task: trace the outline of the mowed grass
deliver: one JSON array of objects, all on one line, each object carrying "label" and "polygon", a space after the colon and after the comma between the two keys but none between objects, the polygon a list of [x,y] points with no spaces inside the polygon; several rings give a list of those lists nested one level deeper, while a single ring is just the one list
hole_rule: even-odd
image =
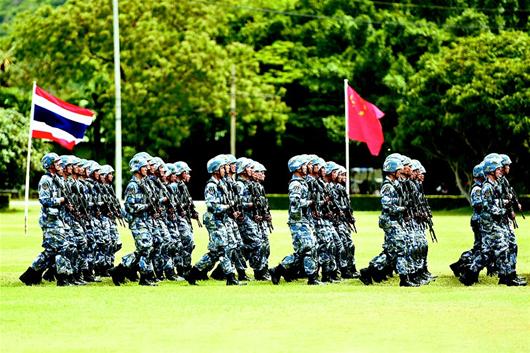
[{"label": "mowed grass", "polygon": [[[147,288],[132,284],[115,288],[108,278],[101,284],[78,287],[59,288],[49,283],[35,287],[24,287],[17,279],[40,251],[41,234],[37,221],[39,210],[35,205],[30,209],[29,236],[24,236],[24,216],[21,208],[0,214],[0,352],[328,352],[528,352],[530,345],[530,289],[498,286],[496,279],[482,276],[478,285],[468,288],[463,286],[451,275],[448,265],[473,243],[469,225],[469,215],[455,212],[436,213],[434,220],[439,243],[430,245],[429,260],[431,271],[440,276],[436,282],[420,288],[399,288],[397,277],[386,283],[367,287],[356,280],[348,280],[337,284],[315,287],[306,285],[302,280],[277,286],[262,282],[253,282],[241,287],[226,287],[223,282],[211,281],[192,287],[183,282],[162,283],[157,287]],[[358,267],[364,267],[380,250],[383,233],[377,226],[377,212],[357,212],[359,234],[354,235]],[[273,211],[275,232],[271,236],[271,267],[292,251],[285,211]],[[530,220],[519,220],[520,227],[517,231],[519,245],[518,272],[528,277],[530,270]],[[194,254],[195,261],[206,251],[207,232],[195,227],[196,248]],[[133,250],[132,238],[128,229],[120,229],[124,247],[117,258]]]}]

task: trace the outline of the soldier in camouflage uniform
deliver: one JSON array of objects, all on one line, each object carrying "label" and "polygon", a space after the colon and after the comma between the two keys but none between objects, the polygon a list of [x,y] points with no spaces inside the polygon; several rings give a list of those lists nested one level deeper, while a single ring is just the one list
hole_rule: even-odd
[{"label": "soldier in camouflage uniform", "polygon": [[257,213],[257,217],[256,222],[258,226],[258,233],[261,237],[262,248],[261,253],[261,270],[256,279],[259,280],[271,280],[268,271],[268,261],[270,254],[269,234],[273,230],[271,213],[263,183],[266,177],[265,173],[266,169],[264,165],[256,161],[252,161],[252,175],[250,183],[250,186],[253,190],[254,197],[253,198],[256,205]]},{"label": "soldier in camouflage uniform", "polygon": [[191,178],[191,169],[186,162],[180,161],[174,164],[175,168],[175,173],[176,179],[172,182],[171,186],[175,191],[179,198],[179,202],[182,208],[181,213],[177,214],[178,220],[178,227],[182,246],[180,256],[180,262],[177,266],[177,271],[179,275],[185,278],[192,267],[192,253],[195,247],[192,222],[191,220],[194,219],[198,222],[199,227],[203,227],[199,220],[199,215],[195,208],[193,201],[187,186]]},{"label": "soldier in camouflage uniform", "polygon": [[[325,190],[326,185],[322,181],[321,170],[326,169],[326,162],[321,158],[315,155],[310,155],[308,166],[308,174],[306,178],[307,184],[309,189],[313,207],[312,214],[312,221],[318,246],[317,249],[317,256],[318,262],[322,271],[322,282],[329,282],[338,280],[336,256],[339,252],[344,252],[344,249],[332,222],[334,216],[327,204],[331,201],[326,199]],[[334,162],[333,166],[339,167]]]},{"label": "soldier in camouflage uniform", "polygon": [[251,184],[253,161],[247,158],[243,157],[237,160],[237,184],[238,192],[241,198],[243,212],[243,216],[238,220],[238,224],[243,243],[243,250],[245,257],[249,262],[250,267],[254,270],[254,276],[256,280],[264,280],[264,265],[262,260],[263,254],[263,242],[261,234],[261,229],[256,221],[258,216],[255,212],[256,208],[251,192]]},{"label": "soldier in camouflage uniform", "polygon": [[44,249],[37,257],[32,264],[19,278],[25,285],[32,285],[41,283],[41,277],[44,270],[50,263],[54,263],[56,269],[57,285],[62,286],[69,285],[68,277],[73,274],[73,268],[70,261],[71,255],[71,251],[75,248],[75,244],[71,244],[67,239],[64,220],[62,218],[63,209],[65,201],[65,197],[59,197],[59,187],[53,179],[62,175],[59,156],[54,153],[47,153],[41,160],[42,165],[46,172],[41,178],[38,188],[39,194],[39,201],[42,207],[39,223],[43,232],[43,240],[42,245]]},{"label": "soldier in camouflage uniform", "polygon": [[411,280],[410,275],[413,270],[411,264],[410,251],[411,247],[404,224],[404,213],[407,209],[403,205],[403,201],[398,190],[400,173],[404,167],[401,159],[394,156],[388,156],[383,165],[383,170],[386,174],[381,190],[381,195],[382,213],[379,219],[379,227],[383,229],[385,233],[385,237],[383,245],[383,252],[377,256],[370,262],[369,267],[365,268],[360,271],[360,280],[367,285],[372,283],[372,280],[379,282],[384,279],[388,270],[387,267],[390,263],[392,269],[396,271],[400,277],[400,286],[417,286],[419,285]]},{"label": "soldier in camouflage uniform", "polygon": [[[239,283],[235,277],[235,269],[232,260],[233,256],[231,252],[234,249],[229,246],[227,230],[225,223],[228,212],[233,212],[233,204],[225,204],[226,200],[219,185],[226,172],[225,166],[227,162],[225,157],[221,156],[217,156],[209,160],[207,164],[207,171],[212,175],[208,181],[204,193],[207,210],[203,217],[203,222],[209,233],[209,237],[208,252],[195,265],[190,271],[186,279],[190,285],[196,285],[196,281],[201,277],[201,272],[208,268],[213,268],[213,266],[218,260],[220,262],[224,273],[227,279],[226,285],[238,285]],[[239,218],[237,214],[232,217]]]},{"label": "soldier in camouflage uniform", "polygon": [[482,240],[481,252],[475,256],[468,268],[462,270],[459,279],[466,287],[478,282],[478,275],[482,269],[492,263],[499,274],[499,284],[504,284],[510,286],[522,286],[526,285],[526,281],[515,274],[510,256],[510,230],[507,226],[506,217],[510,217],[514,218],[506,207],[507,203],[503,197],[500,183],[503,173],[502,157],[497,154],[487,155],[484,161],[484,168],[485,180],[482,185],[481,193],[482,205],[482,211],[480,215],[480,221]]},{"label": "soldier in camouflage uniform", "polygon": [[152,280],[153,267],[151,259],[151,253],[153,250],[153,237],[149,230],[150,213],[156,212],[153,205],[152,200],[148,200],[143,181],[147,176],[147,171],[148,163],[145,158],[133,158],[129,164],[133,176],[127,186],[125,192],[125,212],[127,216],[128,223],[135,241],[136,252],[124,256],[121,263],[110,271],[112,277],[113,283],[117,286],[124,282],[128,273],[133,272],[138,268],[140,273],[140,279],[139,284],[148,286],[157,285]]},{"label": "soldier in camouflage uniform", "polygon": [[322,284],[317,279],[317,241],[313,232],[311,225],[309,208],[312,202],[309,198],[309,191],[305,177],[307,173],[307,158],[300,156],[294,156],[289,160],[288,165],[289,170],[292,174],[292,178],[289,185],[289,198],[290,202],[288,222],[292,236],[294,253],[285,257],[279,265],[269,270],[272,283],[276,285],[279,284],[280,278],[285,275],[287,271],[293,267],[297,267],[303,264],[305,273],[308,277],[308,285]]}]

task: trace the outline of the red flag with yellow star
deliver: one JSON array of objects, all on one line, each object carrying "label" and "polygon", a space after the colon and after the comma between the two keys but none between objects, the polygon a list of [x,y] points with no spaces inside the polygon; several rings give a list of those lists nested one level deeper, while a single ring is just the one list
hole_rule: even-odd
[{"label": "red flag with yellow star", "polygon": [[346,104],[347,108],[348,126],[348,137],[350,139],[366,143],[372,155],[375,156],[379,155],[384,139],[381,122],[378,120],[383,117],[384,113],[373,104],[365,100],[358,95],[357,92],[348,85],[346,94],[347,100]]}]

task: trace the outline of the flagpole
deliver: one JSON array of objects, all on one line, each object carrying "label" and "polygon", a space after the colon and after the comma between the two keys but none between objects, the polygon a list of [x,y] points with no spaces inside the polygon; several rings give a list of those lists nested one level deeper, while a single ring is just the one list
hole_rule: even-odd
[{"label": "flagpole", "polygon": [[349,159],[350,161],[349,154],[349,135],[348,112],[348,89],[347,91],[348,84],[348,80],[344,78],[344,93],[345,115],[345,156],[346,162],[345,160],[346,174],[346,192],[349,198],[350,192],[350,174]]},{"label": "flagpole", "polygon": [[36,81],[33,82],[32,97],[32,101],[31,106],[29,128],[28,138],[27,157],[26,169],[25,190],[24,213],[25,222],[24,225],[24,233],[27,237],[28,223],[28,218],[29,196],[29,192],[30,170],[30,163],[32,143],[32,124],[34,116],[34,106],[33,101],[36,89]]},{"label": "flagpole", "polygon": [[118,0],[113,0],[113,22],[114,56],[114,70],[115,92],[115,155],[116,190],[116,195],[119,201],[122,199],[122,135],[121,112],[121,83],[120,60],[119,26],[118,7]]}]

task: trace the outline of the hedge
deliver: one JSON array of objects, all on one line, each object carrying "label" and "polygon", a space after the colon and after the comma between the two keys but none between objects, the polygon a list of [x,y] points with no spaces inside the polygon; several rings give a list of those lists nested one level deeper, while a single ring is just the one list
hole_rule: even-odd
[{"label": "hedge", "polygon": [[[445,210],[469,207],[469,203],[464,196],[448,195],[427,195],[432,210]],[[361,211],[379,211],[381,208],[380,197],[376,195],[353,195],[350,197],[353,210]],[[288,196],[285,194],[268,194],[270,209],[287,209],[289,204]],[[529,210],[530,206],[530,195],[526,195],[518,197],[519,198],[524,210]]]},{"label": "hedge", "polygon": [[9,208],[10,195],[6,194],[0,194],[0,210],[3,210]]}]

